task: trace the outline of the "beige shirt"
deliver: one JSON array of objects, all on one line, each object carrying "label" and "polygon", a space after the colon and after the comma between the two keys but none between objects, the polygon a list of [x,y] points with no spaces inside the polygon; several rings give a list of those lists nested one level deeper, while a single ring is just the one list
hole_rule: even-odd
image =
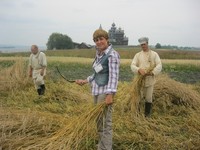
[{"label": "beige shirt", "polygon": [[42,52],[39,51],[38,53],[34,55],[35,54],[31,54],[29,58],[29,67],[30,65],[33,69],[33,78],[35,78],[39,75],[42,68],[45,67],[44,74],[45,76],[46,74],[46,70],[47,64],[46,55]]},{"label": "beige shirt", "polygon": [[162,68],[162,64],[159,56],[155,51],[150,50],[147,52],[142,51],[137,53],[134,57],[131,64],[131,70],[132,70],[134,74],[138,74],[138,70],[141,69],[147,70],[145,71],[148,72],[151,68],[152,70],[153,76],[146,76],[145,81],[145,86],[149,86],[155,84],[155,75],[157,75],[161,72]]}]

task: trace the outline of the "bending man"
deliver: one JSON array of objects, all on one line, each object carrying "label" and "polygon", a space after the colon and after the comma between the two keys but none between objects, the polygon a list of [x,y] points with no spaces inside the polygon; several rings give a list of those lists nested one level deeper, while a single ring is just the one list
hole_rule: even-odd
[{"label": "bending man", "polygon": [[46,69],[47,65],[46,56],[43,52],[40,52],[37,45],[32,45],[31,48],[31,54],[29,58],[29,65],[30,67],[29,72],[29,76],[33,78],[34,83],[36,90],[37,88],[38,95],[44,95],[45,91],[45,88],[44,77],[46,74]]}]

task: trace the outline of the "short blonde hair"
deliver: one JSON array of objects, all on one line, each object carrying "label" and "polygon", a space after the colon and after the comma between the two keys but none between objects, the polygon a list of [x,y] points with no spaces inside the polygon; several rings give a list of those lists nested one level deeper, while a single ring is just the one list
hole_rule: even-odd
[{"label": "short blonde hair", "polygon": [[97,38],[102,37],[104,37],[106,39],[110,38],[108,36],[108,34],[105,30],[101,29],[97,29],[93,34],[93,38],[94,42]]}]

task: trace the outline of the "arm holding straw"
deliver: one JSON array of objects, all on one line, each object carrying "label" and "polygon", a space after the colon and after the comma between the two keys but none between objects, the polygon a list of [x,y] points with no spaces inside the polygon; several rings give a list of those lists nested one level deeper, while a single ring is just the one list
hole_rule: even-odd
[{"label": "arm holding straw", "polygon": [[146,73],[146,70],[139,67],[139,53],[137,53],[134,57],[131,64],[131,69],[134,74],[136,74],[143,75],[143,77]]}]

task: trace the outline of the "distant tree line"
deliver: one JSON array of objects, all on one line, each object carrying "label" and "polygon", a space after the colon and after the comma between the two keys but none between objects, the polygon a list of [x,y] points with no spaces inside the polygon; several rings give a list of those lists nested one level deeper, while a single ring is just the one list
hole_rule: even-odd
[{"label": "distant tree line", "polygon": [[168,45],[162,45],[159,43],[158,42],[155,46],[156,49],[178,49],[178,46]]},{"label": "distant tree line", "polygon": [[46,45],[47,45],[47,49],[49,50],[64,49],[70,49],[74,48],[74,45],[72,40],[69,36],[61,34],[62,33],[52,33],[49,37],[48,41]]},{"label": "distant tree line", "polygon": [[172,45],[162,45],[159,43],[158,42],[155,46],[156,49],[168,49],[181,50],[197,50],[200,48],[190,47],[180,47]]},{"label": "distant tree line", "polygon": [[[72,40],[68,35],[64,35],[60,33],[53,33],[49,36],[48,41],[46,45],[48,50],[65,49],[70,49],[75,48],[75,44]],[[191,47],[180,47],[172,45],[162,45],[159,43],[158,42],[155,46],[156,49],[166,49],[183,50],[199,50],[199,48]]]}]

